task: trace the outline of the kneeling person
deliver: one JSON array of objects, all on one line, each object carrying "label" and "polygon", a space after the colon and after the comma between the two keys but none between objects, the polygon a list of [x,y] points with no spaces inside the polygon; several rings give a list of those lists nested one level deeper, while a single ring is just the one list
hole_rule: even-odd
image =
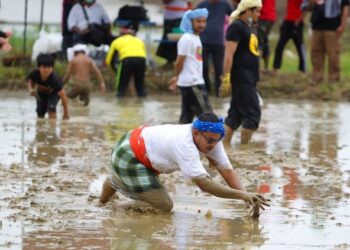
[{"label": "kneeling person", "polygon": [[102,75],[100,71],[93,60],[86,54],[87,49],[86,45],[78,44],[73,47],[74,54],[74,58],[69,62],[68,66],[67,71],[63,79],[64,83],[66,83],[72,74],[72,88],[68,91],[67,96],[72,99],[78,97],[82,101],[84,106],[88,105],[90,101],[90,93],[92,88],[91,77],[91,71],[94,71],[97,77],[100,84],[101,92],[105,92],[105,83]]},{"label": "kneeling person", "polygon": [[[139,201],[137,206],[150,206],[168,212],[172,209],[173,203],[167,192],[160,181],[159,174],[166,174],[178,170],[191,179],[203,191],[218,197],[233,199],[240,199],[251,205],[261,204],[268,205],[264,197],[260,195],[247,192],[241,183],[226,154],[221,140],[225,133],[223,121],[212,113],[203,113],[193,124],[177,125],[163,125],[137,128],[124,135],[117,143],[112,153],[112,174],[104,181],[100,202],[104,204],[109,201],[110,197],[118,190],[129,197]],[[200,153],[204,154],[212,165],[218,170],[225,180],[228,186],[213,181],[205,169],[200,158]]]}]

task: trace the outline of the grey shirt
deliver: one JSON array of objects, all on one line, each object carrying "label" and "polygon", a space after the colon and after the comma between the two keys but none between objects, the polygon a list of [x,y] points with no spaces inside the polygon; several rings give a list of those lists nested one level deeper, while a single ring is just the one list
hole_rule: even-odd
[{"label": "grey shirt", "polygon": [[[68,19],[67,25],[69,30],[72,30],[73,27],[76,27],[80,29],[86,29],[88,26],[88,22],[85,17],[84,14],[82,7],[79,3],[76,3],[72,8],[69,14]],[[84,7],[86,11],[90,23],[101,24],[109,24],[110,22],[109,18],[106,12],[102,6],[98,3],[95,2],[94,4],[89,7]]]}]

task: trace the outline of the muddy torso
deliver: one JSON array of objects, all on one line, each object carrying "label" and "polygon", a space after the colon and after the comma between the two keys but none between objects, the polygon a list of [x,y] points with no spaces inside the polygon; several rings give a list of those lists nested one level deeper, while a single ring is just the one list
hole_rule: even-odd
[{"label": "muddy torso", "polygon": [[74,57],[71,62],[72,68],[72,79],[76,81],[90,82],[91,80],[91,74],[92,66],[93,62],[92,59],[87,56],[83,54],[81,54]]}]

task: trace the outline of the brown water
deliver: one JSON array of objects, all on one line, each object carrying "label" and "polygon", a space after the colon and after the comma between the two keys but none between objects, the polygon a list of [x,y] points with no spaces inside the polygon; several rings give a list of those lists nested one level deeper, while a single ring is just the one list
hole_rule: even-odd
[{"label": "brown water", "polygon": [[[124,132],[142,123],[157,124],[177,121],[179,114],[179,96],[153,96],[143,100],[131,98],[118,101],[111,95],[93,98],[90,107],[86,108],[70,102],[71,118],[68,122],[59,119],[55,122],[35,119],[35,101],[25,93],[1,92],[0,97],[0,249],[316,249],[350,249],[350,103],[298,102],[265,100],[261,127],[254,137],[254,142],[248,147],[239,145],[239,134],[235,135],[230,157],[248,190],[264,193],[272,200],[272,206],[263,213],[258,222],[250,219],[248,212],[242,202],[221,199],[205,194],[182,178],[180,173],[164,176],[163,180],[175,203],[173,211],[170,215],[139,214],[121,209],[120,205],[130,201],[121,195],[104,207],[98,207],[98,197],[102,183],[108,172],[109,156],[116,139]],[[228,107],[227,100],[211,99],[216,111],[224,116]],[[60,107],[58,114],[62,115]]]}]

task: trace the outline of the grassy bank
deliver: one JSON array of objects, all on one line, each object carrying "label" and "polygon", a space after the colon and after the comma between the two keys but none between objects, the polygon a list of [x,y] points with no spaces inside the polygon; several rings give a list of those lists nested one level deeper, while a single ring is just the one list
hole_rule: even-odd
[{"label": "grassy bank", "polygon": [[[281,70],[277,76],[266,75],[262,74],[260,82],[258,86],[259,90],[264,97],[279,98],[304,99],[327,100],[350,100],[350,42],[349,44],[350,36],[347,31],[342,38],[341,69],[342,79],[341,83],[329,84],[326,82],[318,84],[311,83],[309,73],[305,75],[297,72],[298,64],[298,59],[296,51],[291,41],[286,46]],[[35,69],[35,63],[27,61],[17,66],[5,67],[2,63],[0,66],[0,88],[13,90],[26,88],[26,83],[25,78],[34,67]],[[156,68],[147,70],[146,83],[150,92],[166,92],[168,87],[167,83],[173,74],[173,69]],[[12,39],[13,50],[9,53],[5,54],[1,54],[1,58],[16,56],[24,56],[21,52],[23,49],[23,42],[21,38],[21,34],[15,34]],[[114,72],[105,67],[101,69],[105,78],[108,90],[113,91],[114,85]],[[274,49],[278,38],[277,23],[270,39],[271,51],[270,65],[272,64],[274,53]],[[55,70],[59,75],[63,76],[65,72],[67,64],[65,61],[58,61],[55,65]],[[30,57],[31,49],[37,35],[30,33],[27,39],[27,57]],[[161,58],[154,56],[155,52],[156,46],[152,46],[152,57],[155,61],[156,65],[161,65],[165,62]],[[308,72],[311,68],[310,58],[308,52]],[[308,40],[307,36],[304,37]]]}]

